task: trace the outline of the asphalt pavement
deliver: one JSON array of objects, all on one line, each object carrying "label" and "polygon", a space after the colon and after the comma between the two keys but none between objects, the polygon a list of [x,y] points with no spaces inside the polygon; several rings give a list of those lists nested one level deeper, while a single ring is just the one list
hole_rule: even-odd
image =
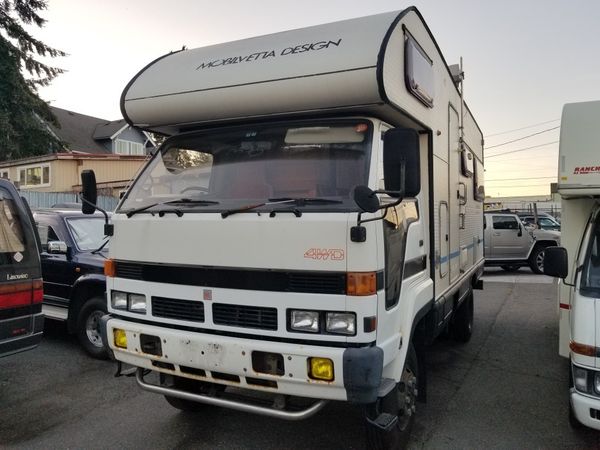
[{"label": "asphalt pavement", "polygon": [[[85,355],[75,340],[67,335],[60,323],[49,322],[44,339],[36,350],[0,359],[0,447],[26,449],[176,449],[364,449],[365,435],[360,409],[341,403],[331,403],[320,413],[305,421],[293,423],[212,407],[200,413],[187,414],[171,408],[162,397],[139,390],[132,378],[114,378],[115,363],[94,360]],[[508,275],[513,281],[503,281],[504,274],[486,271],[484,291],[475,291],[475,328],[471,342],[459,345],[448,338],[438,340],[427,352],[428,380],[428,402],[419,406],[410,447],[416,449],[513,448],[600,448],[600,433],[588,429],[573,431],[568,424],[568,363],[557,354],[557,326],[556,287],[550,279],[521,269],[522,273]]]}]

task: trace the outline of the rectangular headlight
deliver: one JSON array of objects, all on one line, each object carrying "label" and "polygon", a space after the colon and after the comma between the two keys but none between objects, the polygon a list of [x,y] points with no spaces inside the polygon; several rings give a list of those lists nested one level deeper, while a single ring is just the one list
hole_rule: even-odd
[{"label": "rectangular headlight", "polygon": [[356,317],[354,313],[336,312],[328,312],[326,318],[326,328],[327,332],[332,333],[350,335],[356,335]]},{"label": "rectangular headlight", "polygon": [[573,366],[573,378],[575,387],[578,391],[588,393],[588,385],[587,378],[588,372],[586,369],[575,366]]},{"label": "rectangular headlight", "polygon": [[147,310],[146,305],[146,296],[142,294],[129,294],[128,297],[129,301],[129,305],[128,309],[132,312],[141,313],[145,314]]},{"label": "rectangular headlight", "polygon": [[128,301],[127,300],[127,293],[119,291],[113,291],[115,290],[111,291],[111,307],[114,309],[119,309],[126,310]]},{"label": "rectangular headlight", "polygon": [[292,310],[290,318],[290,328],[295,331],[309,332],[314,333],[319,333],[319,312],[313,311]]}]

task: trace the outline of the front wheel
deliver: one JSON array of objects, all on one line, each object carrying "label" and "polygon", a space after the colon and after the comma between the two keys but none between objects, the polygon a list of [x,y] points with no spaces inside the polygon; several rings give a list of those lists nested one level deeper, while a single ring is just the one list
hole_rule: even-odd
[{"label": "front wheel", "polygon": [[93,297],[85,302],[78,316],[77,335],[79,340],[85,351],[91,356],[97,359],[107,359],[109,355],[107,344],[103,341],[100,329],[100,319],[107,313],[106,300],[102,297]]},{"label": "front wheel", "polygon": [[543,274],[544,264],[545,246],[541,245],[537,245],[534,249],[531,254],[529,260],[529,264],[532,271],[537,274]]},{"label": "front wheel", "polygon": [[[418,391],[418,362],[416,352],[412,344],[409,348],[400,382],[396,384],[395,388],[383,398],[379,398],[376,402],[367,407],[367,425],[366,436],[368,449],[381,450],[403,449],[407,446],[412,428],[414,424]],[[393,426],[387,431],[378,426],[374,423],[381,414],[386,414],[391,417],[396,416],[397,420]]]}]

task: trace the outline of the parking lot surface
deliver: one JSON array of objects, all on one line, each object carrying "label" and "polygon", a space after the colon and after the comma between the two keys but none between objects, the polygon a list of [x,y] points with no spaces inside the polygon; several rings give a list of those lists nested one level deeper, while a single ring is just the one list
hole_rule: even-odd
[{"label": "parking lot surface", "polygon": [[[132,378],[114,378],[115,363],[90,359],[58,323],[49,323],[42,344],[36,350],[0,359],[0,447],[42,449],[56,448],[199,449],[346,449],[363,449],[365,438],[360,408],[332,402],[319,414],[303,422],[292,423],[211,407],[201,413],[185,414],[170,407],[162,397],[141,391]],[[568,362],[557,355],[557,326],[556,287],[550,279],[522,270],[507,281],[493,270],[486,273],[484,291],[475,291],[475,331],[469,344],[458,344],[448,339],[439,339],[427,352],[428,380],[428,402],[419,406],[410,448],[595,448],[600,446],[600,433],[588,429],[573,431],[568,424]]]}]

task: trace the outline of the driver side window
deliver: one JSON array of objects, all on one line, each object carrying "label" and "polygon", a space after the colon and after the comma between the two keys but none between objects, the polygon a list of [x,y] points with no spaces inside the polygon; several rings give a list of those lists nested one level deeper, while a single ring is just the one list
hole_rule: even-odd
[{"label": "driver side window", "polygon": [[517,219],[513,217],[493,216],[493,229],[498,230],[519,230],[519,225]]}]

